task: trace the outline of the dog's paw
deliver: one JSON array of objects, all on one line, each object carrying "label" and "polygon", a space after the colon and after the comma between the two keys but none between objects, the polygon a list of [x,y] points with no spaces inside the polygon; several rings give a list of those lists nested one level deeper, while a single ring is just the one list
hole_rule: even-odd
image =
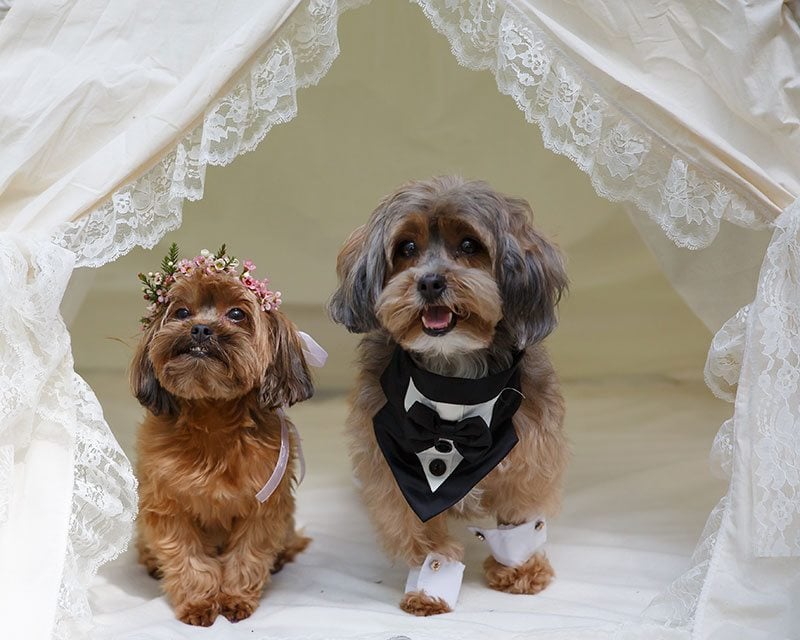
[{"label": "dog's paw", "polygon": [[220,613],[231,622],[235,623],[250,617],[258,606],[258,598],[248,598],[244,596],[233,596],[224,594],[219,598],[220,608]]},{"label": "dog's paw", "polygon": [[176,617],[182,622],[189,625],[207,627],[212,625],[216,619],[220,611],[219,605],[212,601],[189,601],[180,604],[176,608]]},{"label": "dog's paw", "polygon": [[151,566],[146,567],[148,575],[153,578],[157,580],[161,580],[164,575],[160,568],[156,565]]},{"label": "dog's paw", "polygon": [[531,595],[539,593],[549,585],[555,575],[548,559],[543,553],[537,553],[522,565],[515,567],[510,567],[499,563],[492,556],[488,557],[484,563],[485,574],[489,585],[492,589],[514,594],[527,594]]},{"label": "dog's paw", "polygon": [[400,608],[406,612],[418,616],[428,616],[451,612],[452,611],[448,604],[441,598],[434,598],[420,591],[406,593],[400,603]]},{"label": "dog's paw", "polygon": [[138,561],[146,568],[148,575],[155,579],[159,580],[163,578],[163,573],[159,566],[157,559],[153,553],[144,545],[140,542],[138,552]]},{"label": "dog's paw", "polygon": [[311,543],[311,538],[295,533],[293,539],[277,554],[270,571],[273,574],[277,573],[283,568],[285,564],[294,560],[296,556],[306,548]]}]

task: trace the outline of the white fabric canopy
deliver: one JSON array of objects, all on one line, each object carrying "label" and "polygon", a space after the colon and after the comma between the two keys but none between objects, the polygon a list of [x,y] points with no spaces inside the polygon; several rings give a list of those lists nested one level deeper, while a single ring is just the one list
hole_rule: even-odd
[{"label": "white fabric canopy", "polygon": [[[93,393],[73,371],[68,335],[57,308],[74,265],[100,266],[139,245],[150,246],[179,223],[182,200],[201,198],[206,165],[225,163],[259,143],[271,126],[296,115],[295,90],[320,80],[337,53],[336,24],[341,7],[332,0],[181,4],[152,0],[131,5],[110,0],[42,0],[16,5],[0,24],[0,262],[2,409],[0,435],[0,567],[30,566],[28,579],[45,604],[34,624],[9,637],[72,637],[90,620],[84,592],[91,573],[125,545],[135,507],[135,484],[129,465],[111,436]],[[699,249],[714,241],[722,218],[747,228],[775,228],[752,305],[725,325],[712,347],[707,374],[713,390],[732,399],[737,382],[735,416],[722,430],[714,455],[731,476],[731,490],[712,516],[691,570],[653,612],[697,638],[790,637],[797,628],[800,566],[800,436],[798,242],[800,179],[798,61],[800,30],[789,8],[779,0],[757,3],[592,3],[521,0],[492,1],[418,0],[435,27],[447,35],[460,62],[495,73],[500,91],[511,95],[530,121],[540,125],[546,146],[569,157],[589,176],[600,195],[638,205],[677,245]],[[13,621],[29,608],[17,571],[0,575],[0,619]],[[747,247],[727,240],[720,249],[734,256]],[[741,263],[720,263],[720,282]]]}]

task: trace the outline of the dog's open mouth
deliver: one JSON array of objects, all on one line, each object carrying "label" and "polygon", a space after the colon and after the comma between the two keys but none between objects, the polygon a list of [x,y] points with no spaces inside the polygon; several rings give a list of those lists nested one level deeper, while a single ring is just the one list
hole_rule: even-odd
[{"label": "dog's open mouth", "polygon": [[181,354],[193,358],[203,359],[210,358],[216,358],[217,355],[212,345],[208,344],[194,344],[183,350]]},{"label": "dog's open mouth", "polygon": [[427,334],[433,336],[441,336],[449,332],[455,327],[457,320],[457,315],[445,306],[429,306],[424,309],[421,316],[423,327],[423,331]]}]

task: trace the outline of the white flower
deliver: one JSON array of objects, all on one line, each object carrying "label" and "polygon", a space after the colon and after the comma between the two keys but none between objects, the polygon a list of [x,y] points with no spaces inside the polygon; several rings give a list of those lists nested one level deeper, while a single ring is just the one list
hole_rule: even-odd
[{"label": "white flower", "polygon": [[777,373],[774,386],[784,398],[788,398],[797,391],[798,381],[800,374],[797,367],[791,366],[785,361]]},{"label": "white flower", "polygon": [[647,141],[642,137],[632,130],[631,126],[626,123],[618,123],[603,140],[598,151],[598,163],[606,166],[609,172],[614,176],[625,179],[634,173],[641,163],[644,155],[648,149]]},{"label": "white flower", "polygon": [[599,99],[595,96],[591,102],[585,104],[580,110],[575,113],[575,122],[577,127],[587,132],[587,134],[592,134],[599,131],[602,121],[602,112],[598,101]]},{"label": "white flower", "polygon": [[114,209],[117,213],[125,214],[133,212],[133,205],[130,192],[117,192],[112,195],[112,202]]},{"label": "white flower", "polygon": [[562,66],[557,72],[557,77],[555,84],[554,91],[548,106],[548,115],[556,120],[559,125],[563,126],[570,121],[574,107],[578,97],[580,85],[570,76]]},{"label": "white flower", "polygon": [[760,341],[763,348],[763,353],[768,356],[773,356],[783,359],[792,351],[792,345],[788,330],[789,320],[788,315],[784,309],[776,306],[769,306],[759,313],[758,319],[763,328],[763,334]]},{"label": "white flower", "polygon": [[781,492],[776,494],[772,502],[771,517],[773,524],[780,530],[787,528],[793,519],[797,517],[798,508],[796,503],[790,501],[784,493]]},{"label": "white flower", "polygon": [[700,182],[691,182],[687,179],[683,178],[672,182],[667,181],[664,192],[667,199],[669,209],[672,216],[678,218],[684,218],[691,222],[700,223],[705,221],[711,209],[708,198],[712,195],[707,184]]}]

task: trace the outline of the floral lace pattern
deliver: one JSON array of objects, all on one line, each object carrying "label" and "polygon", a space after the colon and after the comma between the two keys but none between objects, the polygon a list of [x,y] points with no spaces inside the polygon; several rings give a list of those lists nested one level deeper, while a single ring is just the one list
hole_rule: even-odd
[{"label": "floral lace pattern", "polygon": [[[746,305],[724,324],[713,338],[705,365],[704,376],[706,383],[715,396],[728,402],[734,402],[736,391],[740,377],[744,355],[747,324],[750,305]],[[730,479],[732,475],[734,444],[734,419],[732,418],[723,423],[713,442],[710,454],[710,468],[713,474],[722,479]]]},{"label": "floral lace pattern", "polygon": [[746,344],[747,371],[749,377],[741,422],[737,413],[737,430],[739,424],[754,425],[747,435],[751,441],[752,490],[754,535],[753,550],[759,556],[779,556],[800,555],[800,427],[800,279],[800,199],[787,209],[776,221],[776,230],[762,266],[757,295],[751,309]]},{"label": "floral lace pattern", "polygon": [[73,486],[69,533],[56,617],[57,637],[72,638],[75,632],[88,627],[90,617],[85,588],[98,566],[123,550],[129,537],[136,504],[135,480],[130,465],[103,419],[99,404],[87,385],[74,373],[69,333],[60,316],[59,305],[73,268],[74,255],[42,238],[0,234],[0,300],[4,301],[0,321],[0,446],[0,496],[10,497],[12,475],[4,471],[6,462],[13,465],[15,452],[23,453],[33,439],[44,439],[70,446],[74,453]]},{"label": "floral lace pattern", "polygon": [[91,613],[87,597],[89,584],[99,567],[123,552],[131,535],[136,507],[136,480],[129,463],[105,421],[99,402],[87,383],[75,373],[72,381],[77,407],[75,438],[75,459],[73,501],[69,532],[67,556],[60,591],[54,638],[68,640],[90,630]]},{"label": "floral lace pattern", "polygon": [[694,165],[647,129],[596,92],[577,67],[554,46],[546,32],[529,17],[513,8],[513,3],[499,0],[414,0],[421,7],[436,29],[446,35],[459,62],[472,69],[488,69],[495,74],[499,91],[512,97],[529,122],[537,124],[541,130],[545,147],[569,158],[588,174],[597,193],[606,199],[634,203],[651,217],[677,245],[692,249],[704,248],[715,238],[722,218],[747,227],[765,228],[770,222],[760,218],[744,199],[698,166]]},{"label": "floral lace pattern", "polygon": [[180,227],[183,201],[202,199],[206,166],[211,165],[227,165],[239,155],[253,150],[274,125],[292,120],[297,114],[296,90],[318,83],[339,53],[337,34],[338,16],[345,11],[369,0],[306,0],[295,11],[270,44],[227,94],[209,107],[200,123],[152,168],[138,180],[116,191],[108,201],[80,220],[59,226],[52,235],[53,242],[72,251],[77,257],[76,266],[99,267],[127,253],[135,246],[152,247],[168,232]]},{"label": "floral lace pattern", "polygon": [[664,592],[653,600],[643,615],[671,627],[682,628],[691,627],[699,601],[702,588],[707,575],[713,552],[726,510],[730,507],[727,495],[718,502],[710,514],[690,562],[690,568],[673,582]]},{"label": "floral lace pattern", "polygon": [[725,421],[716,435],[712,445],[710,456],[710,469],[717,478],[730,480],[732,476],[734,445],[734,428],[735,420],[732,418]]},{"label": "floral lace pattern", "polygon": [[736,387],[739,380],[744,352],[746,325],[750,304],[741,309],[720,328],[713,338],[708,354],[704,372],[704,377],[707,385],[717,397],[728,402],[733,402],[735,398]]}]

